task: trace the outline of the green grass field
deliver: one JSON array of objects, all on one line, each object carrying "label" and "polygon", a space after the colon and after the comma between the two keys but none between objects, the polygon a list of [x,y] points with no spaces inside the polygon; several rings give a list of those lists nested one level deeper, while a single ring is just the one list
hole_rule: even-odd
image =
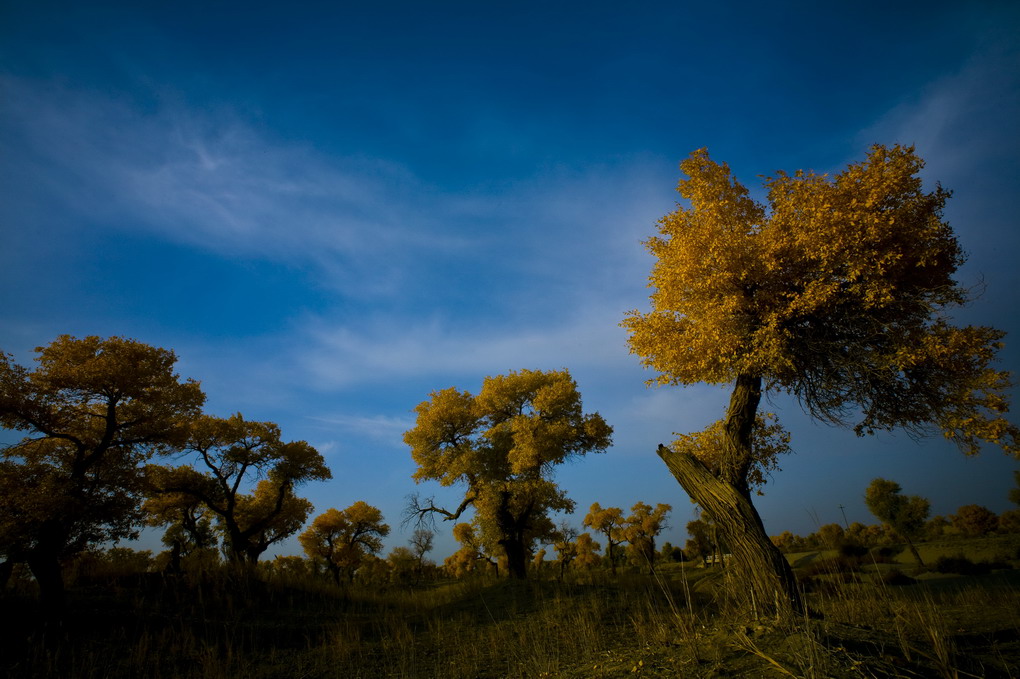
[{"label": "green grass field", "polygon": [[802,578],[811,614],[794,620],[759,619],[739,600],[740,583],[731,582],[727,570],[668,563],[653,577],[636,572],[577,574],[563,582],[539,579],[525,582],[489,579],[436,582],[415,587],[339,590],[324,582],[273,577],[266,581],[236,580],[221,572],[203,579],[169,579],[153,574],[76,585],[70,589],[69,616],[61,634],[44,644],[32,591],[16,588],[3,594],[4,632],[0,646],[0,669],[6,676],[87,678],[464,677],[1020,677],[1020,577],[1017,535],[922,545],[926,564],[946,555],[998,563],[980,576],[916,571],[907,552],[883,559],[841,560],[834,551],[788,555]]}]

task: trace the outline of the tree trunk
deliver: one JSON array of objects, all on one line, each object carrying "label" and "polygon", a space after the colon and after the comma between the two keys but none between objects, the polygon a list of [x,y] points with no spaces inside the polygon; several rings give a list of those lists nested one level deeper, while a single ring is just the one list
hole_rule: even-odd
[{"label": "tree trunk", "polygon": [[713,523],[710,530],[710,535],[712,554],[712,560],[713,564],[717,564],[721,568],[725,567],[724,551],[719,538],[719,530],[717,525]]},{"label": "tree trunk", "polygon": [[733,568],[754,599],[756,610],[801,611],[801,603],[792,569],[784,556],[773,544],[766,533],[762,522],[751,501],[730,484],[715,477],[699,460],[688,454],[678,453],[659,445],[658,453],[683,488],[720,525],[733,555]]},{"label": "tree trunk", "polygon": [[170,555],[167,565],[164,568],[164,573],[168,575],[177,575],[181,573],[182,567],[182,546],[180,540],[175,539],[172,544]]},{"label": "tree trunk", "polygon": [[525,530],[531,519],[531,506],[527,507],[519,514],[515,515],[511,510],[511,493],[503,490],[500,494],[500,504],[496,513],[496,519],[497,529],[502,537],[497,542],[504,550],[507,560],[507,569],[510,577],[516,579],[527,579],[527,545],[524,539]]},{"label": "tree trunk", "polygon": [[499,541],[499,543],[504,549],[507,559],[507,569],[510,577],[516,579],[526,579],[527,573],[527,551],[522,541],[511,538],[507,538]]},{"label": "tree trunk", "polygon": [[12,574],[15,563],[14,559],[8,559],[0,563],[0,592],[7,588],[6,587]]},{"label": "tree trunk", "polygon": [[919,553],[910,538],[904,535],[904,538],[907,544],[908,548],[911,553],[913,557],[917,562],[920,568],[924,568],[925,565]]},{"label": "tree trunk", "polygon": [[747,480],[752,458],[752,433],[761,396],[761,378],[741,373],[734,384],[724,426],[725,436],[723,455],[718,476],[692,455],[673,451],[660,444],[657,452],[688,495],[706,511],[720,528],[733,555],[733,567],[752,598],[752,604],[757,612],[774,611],[778,613],[803,610],[792,569],[784,556],[769,538],[759,515],[751,501]]},{"label": "tree trunk", "polygon": [[47,627],[57,627],[63,618],[66,603],[65,590],[59,559],[55,555],[43,554],[31,554],[28,559],[28,564],[38,584],[40,593],[40,605]]}]

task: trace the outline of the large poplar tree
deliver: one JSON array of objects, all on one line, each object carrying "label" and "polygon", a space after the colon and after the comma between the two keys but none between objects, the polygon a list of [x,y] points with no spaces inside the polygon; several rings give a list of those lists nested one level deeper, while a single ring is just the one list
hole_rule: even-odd
[{"label": "large poplar tree", "polygon": [[800,606],[790,566],[768,538],[752,502],[748,473],[755,461],[751,437],[763,391],[791,393],[811,415],[825,422],[852,427],[859,434],[902,427],[915,434],[941,432],[968,454],[975,454],[986,440],[1016,455],[1018,430],[1006,420],[1010,375],[992,366],[1004,333],[990,327],[954,325],[949,310],[968,301],[966,292],[953,277],[965,257],[942,211],[950,192],[939,186],[926,193],[918,174],[924,164],[911,147],[873,147],[867,158],[832,177],[803,171],[766,178],[767,206],[753,200],[725,165],[711,161],[706,150],[698,150],[680,165],[687,178],[679,181],[678,192],[689,203],[659,220],[660,235],[646,241],[657,260],[650,275],[651,311],[632,311],[625,320],[631,351],[659,373],[657,384],[730,384],[733,390],[724,420],[719,464],[710,469],[692,454],[660,446],[659,453],[681,485],[719,523],[758,605]]},{"label": "large poplar tree", "polygon": [[175,353],[126,338],[72,337],[64,334],[45,347],[36,348],[38,366],[32,371],[12,362],[11,357],[0,352],[0,426],[27,434],[19,442],[3,449],[0,465],[0,556],[27,563],[38,581],[43,607],[52,618],[63,609],[64,594],[61,561],[98,543],[136,536],[141,519],[142,465],[155,454],[176,451],[185,441],[188,424],[198,415],[205,397],[196,381],[182,380],[174,371]]},{"label": "large poplar tree", "polygon": [[553,533],[554,526],[548,516],[551,511],[572,511],[574,504],[551,478],[555,465],[590,452],[602,452],[610,445],[612,430],[598,413],[584,414],[577,386],[567,371],[523,371],[486,378],[478,396],[451,388],[431,393],[430,399],[418,405],[416,426],[403,435],[419,468],[414,475],[415,481],[438,480],[443,486],[462,484],[466,487],[464,499],[453,511],[413,497],[410,515],[420,519],[440,515],[454,521],[472,506],[483,543],[497,545],[505,553],[510,576],[523,579],[526,574],[527,554],[535,538]]}]

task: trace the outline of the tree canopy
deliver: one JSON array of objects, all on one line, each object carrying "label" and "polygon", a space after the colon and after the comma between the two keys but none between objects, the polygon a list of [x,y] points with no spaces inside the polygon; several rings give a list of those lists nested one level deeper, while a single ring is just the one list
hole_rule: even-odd
[{"label": "tree canopy", "polygon": [[911,553],[920,566],[924,566],[923,560],[913,544],[913,540],[922,532],[930,512],[930,502],[921,496],[905,496],[901,494],[901,486],[896,482],[876,477],[865,490],[865,501],[869,510],[873,515],[906,540]]},{"label": "tree canopy", "polygon": [[650,382],[661,384],[733,384],[716,461],[707,465],[691,450],[672,450],[660,445],[659,454],[687,492],[719,523],[750,586],[750,596],[800,605],[792,570],[769,539],[750,498],[755,458],[753,436],[763,389],[790,393],[814,418],[851,427],[859,434],[900,427],[916,435],[939,431],[971,455],[986,441],[1020,456],[1019,429],[1006,419],[1010,375],[993,367],[1003,333],[991,327],[954,325],[948,312],[967,301],[967,293],[953,277],[965,257],[942,211],[950,193],[940,186],[927,193],[918,174],[924,164],[911,147],[874,146],[866,159],[833,176],[802,171],[766,178],[767,206],[752,199],[747,189],[702,148],[681,163],[680,195],[689,203],[659,220],[659,234],[646,242],[656,259],[649,279],[651,310],[631,312],[622,324],[629,332],[630,350],[659,375]]},{"label": "tree canopy", "polygon": [[37,347],[37,366],[33,371],[13,363],[9,355],[0,353],[0,427],[28,433],[21,441],[4,449],[0,477],[2,494],[0,518],[0,554],[28,562],[40,584],[45,606],[56,610],[62,605],[63,588],[59,560],[94,544],[133,536],[142,517],[140,509],[141,464],[155,454],[175,451],[185,440],[188,423],[198,414],[205,398],[197,381],[181,379],[174,371],[175,353],[126,338],[72,337],[64,334],[45,347]]},{"label": "tree canopy", "polygon": [[762,377],[769,388],[791,392],[816,418],[853,426],[858,433],[897,427],[922,432],[936,427],[968,453],[976,453],[984,440],[1018,454],[1018,429],[1007,421],[1009,375],[992,367],[1003,333],[990,327],[953,325],[945,311],[967,301],[967,293],[952,277],[965,258],[951,227],[941,218],[949,192],[940,186],[926,193],[918,174],[924,164],[911,147],[874,146],[864,162],[854,164],[833,177],[802,171],[766,179],[768,208],[752,199],[725,164],[714,163],[703,148],[680,165],[689,178],[679,181],[678,192],[691,203],[660,219],[660,234],[646,243],[657,259],[650,278],[652,311],[631,313],[626,320],[631,350],[658,373],[659,384],[732,383],[741,375]]},{"label": "tree canopy", "polygon": [[506,553],[511,576],[525,577],[528,548],[537,536],[551,534],[554,527],[547,513],[572,510],[573,504],[551,479],[555,465],[590,452],[602,452],[610,445],[612,430],[598,413],[584,414],[577,386],[566,370],[549,372],[524,370],[485,379],[478,396],[452,388],[431,393],[430,399],[416,406],[417,425],[403,435],[418,466],[414,476],[415,481],[436,480],[445,486],[461,484],[467,486],[462,503],[453,511],[414,499],[410,512],[420,518],[439,514],[449,520],[457,519],[469,506],[474,508],[482,542],[499,545]]},{"label": "tree canopy", "polygon": [[604,537],[606,541],[606,557],[609,562],[611,570],[615,575],[616,569],[616,559],[615,548],[620,545],[626,543],[627,539],[625,533],[626,524],[621,508],[615,507],[602,508],[597,501],[591,505],[588,513],[583,520],[583,526],[590,528]]},{"label": "tree canopy", "polygon": [[653,574],[656,556],[655,539],[667,526],[666,521],[668,513],[673,509],[669,504],[659,503],[654,507],[639,501],[632,508],[632,513],[626,520],[625,534],[632,563],[639,566],[646,566]]},{"label": "tree canopy", "polygon": [[762,488],[773,473],[779,471],[779,457],[792,452],[789,433],[783,428],[774,414],[769,413],[763,414],[759,413],[756,417],[752,433],[751,457],[746,460],[747,470],[728,469],[724,471],[723,465],[734,465],[739,461],[726,454],[726,438],[725,422],[719,419],[703,431],[690,434],[680,434],[670,447],[674,452],[690,454],[695,457],[716,476],[744,480],[747,490],[763,495]]},{"label": "tree canopy", "polygon": [[[307,518],[312,505],[294,494],[295,487],[306,481],[330,479],[332,475],[321,455],[305,441],[283,442],[278,426],[270,422],[246,421],[239,413],[225,419],[208,416],[197,417],[191,424],[183,447],[194,457],[194,464],[172,467],[150,465],[147,469],[149,492],[155,496],[166,495],[191,497],[199,501],[217,516],[231,555],[236,560],[254,563],[270,545],[296,532]],[[253,492],[247,492],[251,483],[256,483]]]},{"label": "tree canopy", "polygon": [[381,510],[362,501],[358,501],[342,511],[332,508],[317,517],[308,529],[301,534],[298,539],[308,557],[325,565],[338,585],[342,573],[346,573],[349,580],[353,580],[355,573],[368,554],[377,554],[382,548],[382,538],[389,534],[390,526],[384,523]]},{"label": "tree canopy", "polygon": [[952,517],[952,525],[963,534],[972,537],[979,537],[995,531],[998,526],[998,517],[983,505],[970,504],[959,507]]}]

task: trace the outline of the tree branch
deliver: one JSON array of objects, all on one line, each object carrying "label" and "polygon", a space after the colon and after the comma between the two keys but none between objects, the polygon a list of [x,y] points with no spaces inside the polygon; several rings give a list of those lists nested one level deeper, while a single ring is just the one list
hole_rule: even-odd
[{"label": "tree branch", "polygon": [[474,501],[474,494],[469,492],[456,510],[452,512],[434,504],[434,496],[423,501],[417,492],[408,496],[408,503],[404,511],[404,518],[401,525],[405,527],[413,522],[416,528],[424,528],[435,529],[435,514],[441,515],[444,521],[457,520]]}]

